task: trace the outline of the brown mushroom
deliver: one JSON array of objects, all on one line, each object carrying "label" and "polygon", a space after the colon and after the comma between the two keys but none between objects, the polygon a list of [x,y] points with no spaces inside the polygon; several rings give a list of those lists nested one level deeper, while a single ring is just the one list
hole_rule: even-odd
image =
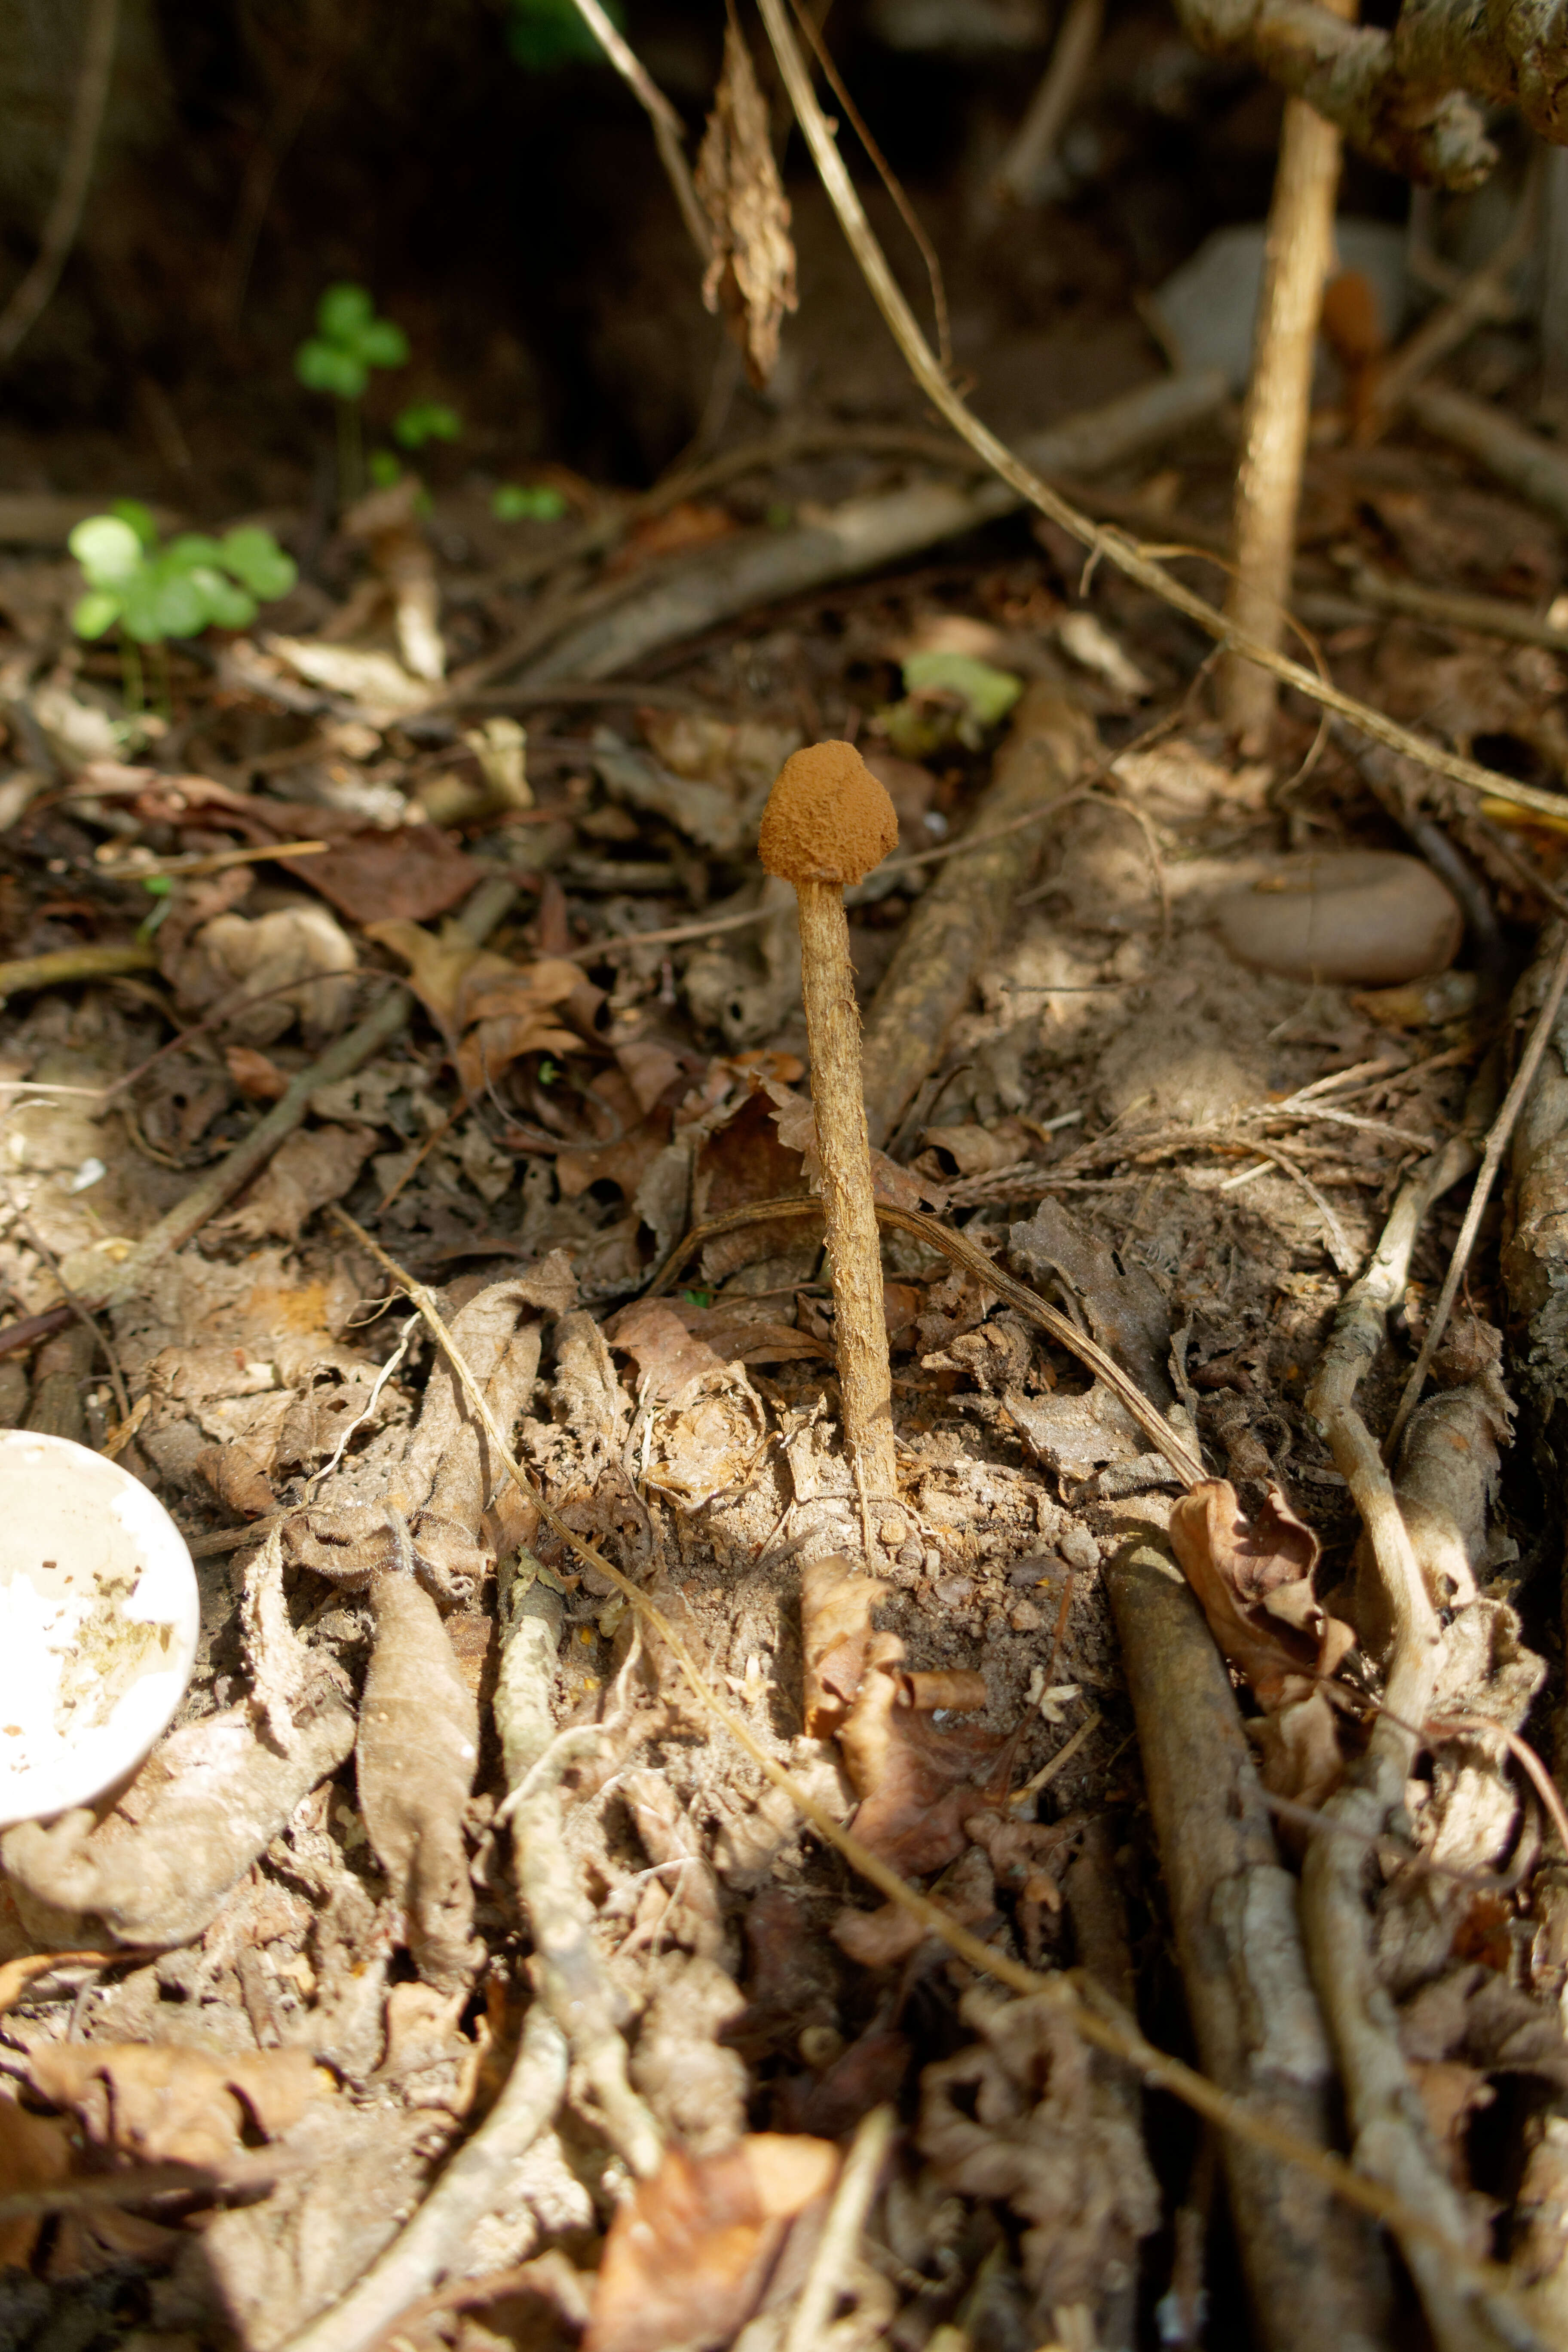
[{"label": "brown mushroom", "polygon": [[804,998],[811,1063],[811,1090],[823,1174],[824,1210],[836,1309],[836,1349],[847,1449],[863,1496],[889,1501],[896,1496],[896,1469],[881,1262],[861,1077],[859,1024],[842,888],[859,880],[898,845],[898,821],[888,793],[849,743],[830,740],[793,754],[775,781],[762,822],[758,849],[766,870],[795,884],[798,903]]}]

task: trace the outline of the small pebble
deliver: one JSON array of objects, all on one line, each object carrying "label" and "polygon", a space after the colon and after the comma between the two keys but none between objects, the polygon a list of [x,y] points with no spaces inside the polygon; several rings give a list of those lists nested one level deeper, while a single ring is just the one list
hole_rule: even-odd
[{"label": "small pebble", "polygon": [[926,1555],[922,1544],[917,1539],[912,1538],[901,1545],[895,1555],[898,1563],[902,1567],[919,1569],[924,1564]]},{"label": "small pebble", "polygon": [[1100,1551],[1098,1542],[1090,1531],[1079,1524],[1068,1528],[1059,1539],[1058,1548],[1063,1558],[1073,1568],[1087,1570],[1094,1569],[1100,1564]]},{"label": "small pebble", "polygon": [[940,1549],[934,1545],[931,1545],[926,1548],[923,1557],[923,1565],[928,1573],[935,1575],[942,1567],[942,1555]]},{"label": "small pebble", "polygon": [[935,1598],[945,1606],[952,1608],[962,1607],[970,1600],[974,1590],[973,1580],[960,1575],[943,1578],[934,1588]]},{"label": "small pebble", "polygon": [[1045,1622],[1042,1612],[1031,1601],[1024,1600],[1016,1603],[1009,1613],[1009,1622],[1015,1632],[1023,1633],[1037,1631]]}]

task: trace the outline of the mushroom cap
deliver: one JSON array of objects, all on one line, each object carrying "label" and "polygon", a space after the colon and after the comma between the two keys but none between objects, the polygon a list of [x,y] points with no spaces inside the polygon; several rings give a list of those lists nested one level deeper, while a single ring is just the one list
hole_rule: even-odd
[{"label": "mushroom cap", "polygon": [[889,794],[851,744],[834,740],[798,751],[786,761],[772,789],[760,827],[759,854],[767,871],[796,884],[811,881],[842,884],[857,883],[898,845],[898,819]]}]

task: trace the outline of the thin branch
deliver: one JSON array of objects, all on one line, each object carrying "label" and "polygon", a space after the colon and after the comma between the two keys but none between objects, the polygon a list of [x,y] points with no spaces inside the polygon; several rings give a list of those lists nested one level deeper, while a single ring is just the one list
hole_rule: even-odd
[{"label": "thin branch", "polygon": [[993,179],[993,194],[998,199],[1025,206],[1041,201],[1055,152],[1092,62],[1104,20],[1104,0],[1071,0],[1058,28],[1047,68]]},{"label": "thin branch", "polygon": [[858,2127],[837,2185],[832,2201],[784,2338],[783,2352],[817,2352],[838,2298],[855,2259],[867,2215],[877,2190],[898,2120],[893,2106],[883,2104],[865,2116]]},{"label": "thin branch", "polygon": [[[953,365],[949,313],[944,279],[939,257],[907,194],[873,138],[831,58],[816,25],[802,0],[793,0],[796,20],[808,40],[817,62],[922,257],[930,285],[937,335],[939,362],[945,374],[952,374]],[[1100,5],[1102,0],[1091,0],[1091,5]]]},{"label": "thin branch", "polygon": [[623,78],[649,117],[659,158],[689,235],[705,266],[711,257],[711,234],[706,215],[697,194],[683,148],[684,129],[678,112],[656,84],[597,0],[574,0],[577,10],[617,73]]},{"label": "thin branch", "polygon": [[1446,1330],[1502,1160],[1549,1043],[1568,986],[1568,935],[1565,931],[1546,996],[1517,1071],[1489,1132],[1471,1197],[1425,1339],[1403,1393],[1384,1446],[1384,1458],[1392,1460],[1406,1424],[1421,1393],[1436,1350]]},{"label": "thin branch", "polygon": [[95,163],[109,91],[118,25],[119,0],[91,0],[78,79],[73,117],[55,198],[44,227],[37,256],[0,316],[0,365],[10,360],[51,299],[78,233]]},{"label": "thin branch", "polygon": [[1229,650],[1244,655],[1315,703],[1340,714],[1363,732],[1475,792],[1561,817],[1562,795],[1517,782],[1423,739],[1259,640],[1177,580],[1137,541],[1117,529],[1098,526],[1043,480],[975,416],[944,376],[896,280],[862,207],[784,14],[784,0],[757,1],[820,177],[878,307],[921,387],[956,431],[1016,494],[1131,579],[1181,612]]}]

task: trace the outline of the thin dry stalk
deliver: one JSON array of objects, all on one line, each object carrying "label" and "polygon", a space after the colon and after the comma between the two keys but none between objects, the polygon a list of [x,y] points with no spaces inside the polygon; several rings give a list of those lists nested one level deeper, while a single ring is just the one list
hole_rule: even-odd
[{"label": "thin dry stalk", "polygon": [[576,1557],[608,1580],[677,1663],[697,1703],[726,1729],[765,1778],[858,1873],[978,1971],[1026,1996],[1037,1996],[1058,2005],[1089,2045],[1134,2067],[1152,2087],[1164,2090],[1228,2133],[1299,2166],[1348,2203],[1414,2242],[1436,2247],[1455,2272],[1508,2301],[1514,2352],[1550,2352],[1513,2278],[1502,2266],[1473,2257],[1422,2210],[1215,2087],[1205,2076],[1153,2046],[1101,1987],[1078,1974],[1043,1977],[963,1927],[952,1914],[908,1884],[808,1792],[766,1749],[737,1710],[710,1685],[682,1634],[650,1599],[557,1512],[510,1454],[483,1391],[458,1349],[426,1286],[417,1283],[340,1207],[331,1216],[405,1291],[437,1340],[510,1478]]},{"label": "thin dry stalk", "polygon": [[79,72],[71,124],[56,193],[34,262],[0,315],[0,365],[12,357],[50,300],[79,230],[94,167],[110,85],[119,19],[119,0],[92,0]]},{"label": "thin dry stalk", "polygon": [[[1268,227],[1250,383],[1245,409],[1234,520],[1235,574],[1226,595],[1226,614],[1237,626],[1277,649],[1282,639],[1289,594],[1322,293],[1334,252],[1334,215],[1342,155],[1341,133],[1301,98],[1291,98],[1286,105]],[[1223,719],[1247,749],[1265,748],[1275,718],[1279,687],[1271,673],[1233,655],[1220,666],[1219,703]]]},{"label": "thin dry stalk", "polygon": [[1449,294],[1379,369],[1368,411],[1354,438],[1363,445],[1375,441],[1386,430],[1416,386],[1484,323],[1513,320],[1519,308],[1508,282],[1530,254],[1537,235],[1542,175],[1538,159],[1533,163],[1514,221],[1489,261],[1450,289]]},{"label": "thin dry stalk", "polygon": [[997,200],[1025,206],[1041,202],[1047,191],[1056,151],[1093,60],[1104,20],[1104,0],[1071,0],[1059,27],[1047,68],[994,179],[993,191]]},{"label": "thin dry stalk", "polygon": [[[1330,1836],[1313,1840],[1302,1868],[1301,1920],[1314,1980],[1336,2051],[1358,2167],[1435,2219],[1450,2242],[1448,2250],[1397,2233],[1439,2352],[1496,2352],[1511,2341],[1516,2313],[1499,2306],[1454,2250],[1465,2244],[1474,2226],[1430,2134],[1377,1974],[1363,1891],[1364,1852],[1352,1839]],[[1429,1207],[1473,1160],[1473,1147],[1461,1136],[1415,1173],[1399,1196],[1367,1272],[1343,1300],[1308,1400],[1364,1522],[1394,1638],[1384,1706],[1361,1767],[1323,1808],[1326,1822],[1352,1828],[1369,1843],[1381,1837],[1404,1798],[1444,1653],[1443,1635],[1385,1467],[1354,1402],[1358,1385],[1382,1344],[1387,1309],[1403,1294],[1415,1236]]]},{"label": "thin dry stalk", "polygon": [[976,418],[944,377],[890,269],[860,203],[784,15],[784,0],[757,0],[786,86],[827,195],[876,303],[920,385],[940,413],[1021,500],[1037,508],[1104,560],[1194,621],[1229,651],[1242,654],[1320,706],[1342,715],[1362,732],[1475,792],[1561,816],[1561,796],[1507,779],[1407,730],[1242,628],[1179,582],[1141,544],[1114,529],[1096,525],[1049,486]]},{"label": "thin dry stalk", "polygon": [[896,2111],[889,2105],[874,2108],[860,2122],[843,2167],[822,2232],[784,2340],[783,2352],[816,2352],[854,2262],[868,2212],[875,2195],[897,2124]]},{"label": "thin dry stalk", "polygon": [[1446,1330],[1501,1163],[1551,1039],[1568,984],[1568,935],[1565,931],[1546,995],[1521,1060],[1488,1136],[1472,1194],[1426,1336],[1404,1391],[1384,1446],[1385,1458],[1392,1461],[1410,1415],[1421,1395],[1432,1360]]},{"label": "thin dry stalk", "polygon": [[566,2085],[566,2040],[541,2000],[528,2011],[515,2060],[501,2094],[481,2125],[453,2158],[411,2221],[377,2262],[327,2313],[289,2341],[283,2352],[369,2352],[389,2326],[460,2259],[472,2227],[496,2208],[523,2155],[552,2121]]},{"label": "thin dry stalk", "polygon": [[574,0],[579,13],[612,66],[630,88],[649,118],[658,155],[690,237],[705,267],[711,256],[711,234],[707,216],[696,192],[683,146],[683,128],[679,114],[656,84],[597,0]]}]

